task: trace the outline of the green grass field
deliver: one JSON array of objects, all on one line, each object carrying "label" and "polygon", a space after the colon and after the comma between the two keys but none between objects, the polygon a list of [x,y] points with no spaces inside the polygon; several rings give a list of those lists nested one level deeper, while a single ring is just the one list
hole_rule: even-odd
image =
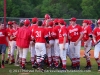
[{"label": "green grass field", "polygon": [[[0,68],[0,75],[100,75],[100,71],[99,73],[97,69],[97,64],[94,58],[91,58],[92,64],[92,69],[88,71],[83,68],[86,66],[86,62],[84,58],[81,58],[81,70],[77,71],[75,71],[71,70],[71,66],[70,68],[71,63],[68,57],[67,59],[67,67],[68,71],[66,72],[61,72],[61,70],[50,70],[49,68],[45,70],[44,74],[43,72],[37,72],[37,70],[36,69],[32,69],[31,64],[32,63],[28,63],[26,66],[26,70],[22,70],[18,67],[13,65],[5,64],[5,68],[3,69]],[[30,53],[28,53],[27,60],[28,62],[30,59]]]}]

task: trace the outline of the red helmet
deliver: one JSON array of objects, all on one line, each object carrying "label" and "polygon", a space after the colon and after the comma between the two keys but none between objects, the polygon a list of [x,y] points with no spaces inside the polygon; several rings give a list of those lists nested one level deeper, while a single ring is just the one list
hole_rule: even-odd
[{"label": "red helmet", "polygon": [[58,19],[56,19],[58,18],[54,19],[53,23],[54,21],[54,25],[56,23],[58,23]]},{"label": "red helmet", "polygon": [[89,20],[83,20],[83,23],[85,23],[89,24]]},{"label": "red helmet", "polygon": [[8,25],[12,25],[13,24],[12,21],[8,21]]},{"label": "red helmet", "polygon": [[63,25],[64,25],[64,20],[63,19],[59,19],[58,22],[59,23]]},{"label": "red helmet", "polygon": [[100,24],[100,19],[98,19],[97,23]]},{"label": "red helmet", "polygon": [[90,25],[93,23],[92,20],[88,20]]},{"label": "red helmet", "polygon": [[25,19],[24,24],[26,26],[30,25],[30,20],[29,19]]},{"label": "red helmet", "polygon": [[35,16],[33,19],[32,17],[32,22],[37,22],[38,20],[37,16],[36,18]]},{"label": "red helmet", "polygon": [[52,27],[53,25],[53,21],[49,21],[51,22],[48,22],[48,25]]},{"label": "red helmet", "polygon": [[50,19],[51,18],[49,14],[45,14],[45,19]]}]

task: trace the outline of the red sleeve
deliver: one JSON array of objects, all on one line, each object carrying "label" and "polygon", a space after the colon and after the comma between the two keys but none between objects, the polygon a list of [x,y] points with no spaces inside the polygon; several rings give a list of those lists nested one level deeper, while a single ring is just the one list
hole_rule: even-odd
[{"label": "red sleeve", "polygon": [[96,37],[97,33],[96,35],[97,29],[97,28],[93,30],[93,33]]},{"label": "red sleeve", "polygon": [[63,36],[67,36],[67,28],[65,27],[61,30],[64,30],[62,32]]},{"label": "red sleeve", "polygon": [[88,29],[88,33],[89,35],[92,34],[92,28],[90,26]]},{"label": "red sleeve", "polygon": [[44,37],[48,37],[48,30],[46,29],[44,29]]}]

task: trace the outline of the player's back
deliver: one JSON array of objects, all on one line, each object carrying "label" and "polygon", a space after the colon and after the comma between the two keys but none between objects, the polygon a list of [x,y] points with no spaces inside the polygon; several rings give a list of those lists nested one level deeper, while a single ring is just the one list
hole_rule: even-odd
[{"label": "player's back", "polygon": [[46,42],[45,39],[46,35],[47,37],[47,32],[45,28],[41,27],[39,27],[36,29],[35,30],[33,34],[34,38],[35,38],[35,42],[38,43],[45,43]]}]

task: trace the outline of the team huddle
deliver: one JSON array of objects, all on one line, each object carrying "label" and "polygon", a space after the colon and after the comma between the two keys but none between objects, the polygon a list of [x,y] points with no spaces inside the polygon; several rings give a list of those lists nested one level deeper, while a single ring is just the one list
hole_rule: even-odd
[{"label": "team huddle", "polygon": [[[57,69],[59,68],[62,70],[66,70],[67,68],[67,55],[70,59],[72,64],[71,66],[73,70],[80,70],[80,57],[81,41],[85,42],[84,43],[84,53],[86,60],[86,64],[85,69],[90,70],[92,66],[90,59],[89,51],[90,51],[92,44],[93,41],[95,46],[94,51],[94,56],[96,61],[98,65],[98,71],[100,71],[100,62],[99,56],[100,48],[100,19],[97,21],[98,27],[96,27],[92,30],[91,26],[92,22],[91,20],[83,20],[82,26],[76,23],[77,19],[74,17],[72,17],[69,21],[69,25],[67,25],[63,18],[56,18],[52,20],[49,14],[46,14],[45,16],[45,20],[41,21],[40,19],[39,21],[37,17],[32,18],[31,23],[29,19],[26,19],[21,22],[20,22],[19,26],[15,21],[8,21],[8,25],[6,29],[4,26],[4,24],[0,23],[0,54],[2,54],[2,57],[1,68],[5,68],[4,64],[13,64],[18,65],[23,69],[25,69],[27,65],[25,65],[26,63],[26,59],[28,51],[30,51],[30,56],[31,54],[30,60],[32,64],[32,68],[36,68],[39,70],[43,71],[44,69],[44,65],[46,65],[51,68],[53,69]],[[6,46],[8,46],[8,51],[7,49],[8,54],[7,59],[4,63],[5,58]],[[16,59],[14,56],[14,52],[17,47],[16,54]]]}]

